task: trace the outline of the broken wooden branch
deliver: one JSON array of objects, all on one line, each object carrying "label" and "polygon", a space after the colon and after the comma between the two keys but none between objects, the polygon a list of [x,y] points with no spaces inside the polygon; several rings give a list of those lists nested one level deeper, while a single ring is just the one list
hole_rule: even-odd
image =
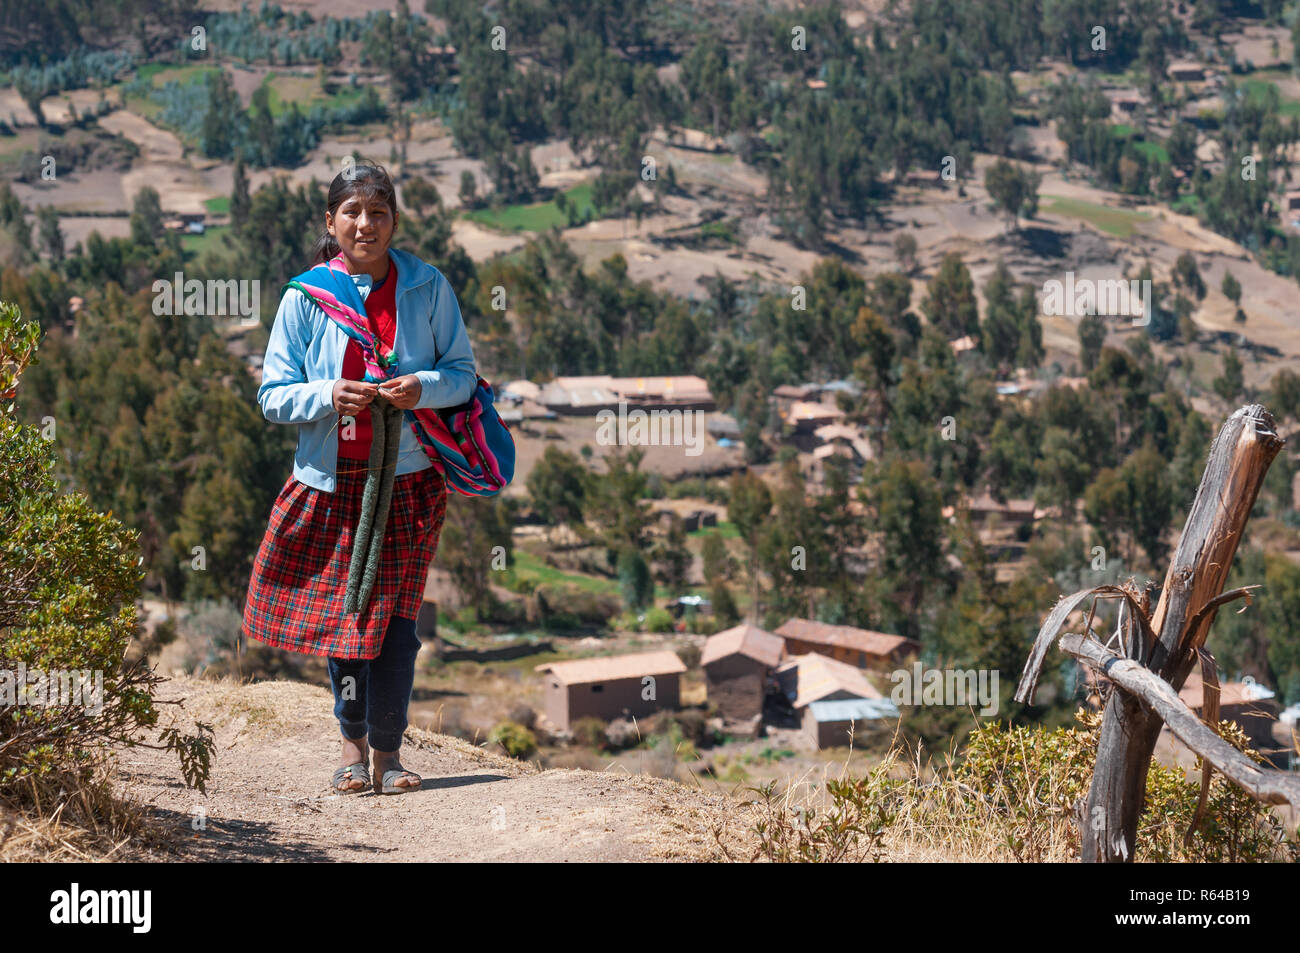
[{"label": "broken wooden branch", "polygon": [[1263,767],[1232,746],[1184,704],[1171,685],[1158,677],[1139,662],[1124,658],[1106,648],[1094,639],[1070,632],[1061,637],[1059,644],[1061,650],[1083,661],[1125,691],[1141,699],[1154,710],[1180,740],[1215,768],[1262,803],[1273,804],[1289,803],[1300,808],[1300,776],[1289,772]]}]

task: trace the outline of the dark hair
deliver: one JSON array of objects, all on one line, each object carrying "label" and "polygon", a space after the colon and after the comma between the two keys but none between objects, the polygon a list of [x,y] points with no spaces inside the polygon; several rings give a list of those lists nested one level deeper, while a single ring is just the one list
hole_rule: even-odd
[{"label": "dark hair", "polygon": [[[363,160],[345,169],[334,178],[329,188],[327,206],[330,215],[334,215],[343,202],[354,196],[370,199],[379,196],[397,216],[397,198],[395,188],[386,170],[380,165]],[[313,251],[313,263],[319,263],[327,261],[337,256],[341,249],[336,239],[326,231],[316,241]]]}]

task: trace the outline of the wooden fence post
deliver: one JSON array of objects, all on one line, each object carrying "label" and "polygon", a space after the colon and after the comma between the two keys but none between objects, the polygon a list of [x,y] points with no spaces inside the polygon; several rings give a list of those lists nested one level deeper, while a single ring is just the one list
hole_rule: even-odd
[{"label": "wooden fence post", "polygon": [[[1213,442],[1206,467],[1156,607],[1148,620],[1136,600],[1126,596],[1133,635],[1125,651],[1171,687],[1176,696],[1196,662],[1217,610],[1217,605],[1242,533],[1271,462],[1283,445],[1272,416],[1261,404],[1242,406],[1226,421]],[[1169,704],[1141,680],[1131,680],[1127,687],[1116,684],[1105,705],[1092,784],[1077,819],[1081,836],[1081,859],[1086,862],[1121,862],[1133,860],[1138,819],[1143,806],[1148,768]],[[1016,695],[1021,702],[1031,702],[1044,655],[1070,612],[1094,591],[1088,590],[1060,602],[1040,632]],[[1077,636],[1068,636],[1060,642],[1064,650],[1100,665],[1096,643],[1085,653]],[[1101,672],[1122,659],[1111,654]],[[1116,587],[1101,587],[1100,591],[1121,591]]]}]

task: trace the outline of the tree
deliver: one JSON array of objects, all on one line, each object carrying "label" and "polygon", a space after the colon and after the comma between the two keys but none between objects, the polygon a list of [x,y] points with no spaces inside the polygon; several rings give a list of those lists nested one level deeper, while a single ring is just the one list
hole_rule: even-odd
[{"label": "tree", "polygon": [[613,566],[622,550],[631,549],[640,552],[645,549],[647,528],[652,518],[646,495],[646,474],[639,469],[645,451],[639,447],[632,447],[626,451],[616,450],[603,458],[607,472],[602,474],[586,471],[584,494],[584,513],[599,526],[609,563]]},{"label": "tree", "polygon": [[[477,182],[476,178],[471,170],[466,169],[461,172],[458,196],[463,206],[467,208],[473,208],[477,202]],[[557,198],[557,207],[560,198],[564,198],[562,192]]]},{"label": "tree", "polygon": [[1172,277],[1175,287],[1186,290],[1194,296],[1198,302],[1205,298],[1207,290],[1194,257],[1190,252],[1183,252],[1176,260],[1172,273]]},{"label": "tree", "polygon": [[145,186],[134,197],[132,213],[130,217],[131,238],[136,244],[152,246],[165,232],[159,194],[153,187]]},{"label": "tree", "polygon": [[1018,221],[1021,214],[1031,217],[1037,212],[1038,193],[1041,177],[1038,173],[1024,169],[1005,159],[999,158],[985,172],[985,187],[995,204],[1008,218],[1013,230],[1018,227]]},{"label": "tree", "polygon": [[1170,157],[1171,166],[1189,174],[1196,165],[1196,152],[1197,138],[1196,129],[1190,123],[1180,120],[1174,123],[1170,135],[1164,145]]},{"label": "tree", "polygon": [[1163,456],[1148,442],[1126,461],[1121,470],[1124,481],[1128,488],[1130,509],[1128,515],[1129,531],[1145,551],[1152,566],[1158,566],[1167,555],[1164,537],[1173,516],[1174,507],[1167,464]]},{"label": "tree", "polygon": [[674,518],[665,537],[654,546],[651,552],[651,558],[658,579],[672,596],[680,595],[685,591],[693,558],[687,544],[687,540],[681,519]]},{"label": "tree", "polygon": [[921,310],[932,324],[949,339],[979,332],[978,309],[971,276],[959,253],[949,252],[944,257],[936,274],[927,287],[927,294],[921,304]]},{"label": "tree", "polygon": [[1059,506],[1068,514],[1073,513],[1075,502],[1085,490],[1091,469],[1085,456],[1081,454],[1074,438],[1069,432],[1059,427],[1048,427],[1044,435],[1041,455],[1035,466],[1039,481],[1040,498],[1044,504]]},{"label": "tree", "polygon": [[1022,286],[1018,295],[1009,268],[1000,260],[985,287],[986,313],[981,329],[982,349],[992,364],[1002,370],[1015,366],[1036,367],[1043,357],[1041,326],[1037,317],[1038,305],[1029,286]]},{"label": "tree", "polygon": [[239,127],[234,120],[243,118],[244,112],[239,96],[234,88],[227,71],[219,69],[205,77],[208,101],[199,132],[199,148],[202,154],[209,158],[227,158],[234,154],[244,154],[244,148],[235,148],[239,138]]},{"label": "tree", "polygon": [[727,49],[711,32],[691,46],[690,50],[680,61],[680,81],[691,107],[702,121],[706,122],[715,136],[730,130],[729,110],[736,95],[735,83],[730,72]]},{"label": "tree", "polygon": [[233,186],[230,207],[231,225],[237,235],[246,223],[250,212],[251,200],[249,190],[249,183],[242,152],[236,158],[233,173]]},{"label": "tree", "polygon": [[910,274],[915,270],[917,263],[916,257],[918,246],[915,236],[909,232],[902,232],[896,236],[893,245],[894,254],[905,274]]},{"label": "tree", "polygon": [[878,578],[885,597],[895,608],[895,624],[912,637],[920,633],[920,611],[925,597],[942,579],[944,568],[944,523],[942,513],[943,501],[939,486],[922,462],[893,457],[864,480],[862,493],[875,518],[869,523],[879,546]]},{"label": "tree", "polygon": [[1085,315],[1080,320],[1077,329],[1081,350],[1081,362],[1085,373],[1090,373],[1096,366],[1107,333],[1103,319],[1097,315]]},{"label": "tree", "polygon": [[1235,306],[1240,306],[1242,291],[1242,287],[1240,283],[1232,274],[1230,270],[1225,270],[1221,285],[1221,291]]},{"label": "tree", "polygon": [[772,510],[771,494],[765,482],[754,473],[747,471],[733,476],[730,487],[730,495],[728,505],[728,518],[736,527],[749,552],[747,569],[751,584],[752,601],[750,611],[750,619],[759,619],[759,566],[758,551],[763,530]]},{"label": "tree", "polygon": [[725,541],[719,533],[713,532],[705,536],[701,550],[702,570],[705,581],[710,585],[733,578],[735,570],[734,563],[727,550]]},{"label": "tree", "polygon": [[1275,374],[1270,384],[1270,407],[1278,416],[1300,421],[1300,376],[1288,369],[1282,369]]},{"label": "tree", "polygon": [[46,254],[56,263],[63,261],[65,253],[64,236],[60,227],[58,214],[52,205],[42,205],[37,209],[40,243]]},{"label": "tree", "polygon": [[1244,385],[1243,368],[1235,348],[1229,348],[1223,359],[1223,370],[1221,375],[1213,380],[1212,385],[1216,393],[1227,403],[1234,403],[1240,395]]},{"label": "tree", "polygon": [[625,606],[630,609],[640,609],[653,604],[654,584],[648,565],[639,551],[631,546],[624,546],[619,551],[617,561],[617,570],[620,594]]},{"label": "tree", "polygon": [[549,445],[529,474],[526,482],[535,512],[547,525],[578,524],[583,523],[583,509],[587,479],[587,467],[572,453]]}]

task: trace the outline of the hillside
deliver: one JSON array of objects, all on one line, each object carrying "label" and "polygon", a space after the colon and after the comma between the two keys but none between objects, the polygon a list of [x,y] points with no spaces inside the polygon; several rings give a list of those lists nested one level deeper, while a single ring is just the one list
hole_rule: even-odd
[{"label": "hillside", "polygon": [[[216,745],[207,797],[181,785],[174,756],[140,747],[121,752],[117,762],[119,792],[148,805],[162,827],[178,832],[171,846],[141,849],[126,859],[184,861],[685,861],[711,858],[714,826],[728,816],[728,798],[654,777],[580,770],[545,770],[484,751],[459,739],[412,728],[407,733],[402,762],[425,779],[419,794],[331,796],[327,786],[339,750],[328,690],[298,682],[264,682],[241,686],[234,682],[180,678],[166,683],[161,700],[183,700],[183,709],[166,707],[160,726],[198,720],[215,729]],[[192,830],[201,811],[206,812],[206,830]]]}]

